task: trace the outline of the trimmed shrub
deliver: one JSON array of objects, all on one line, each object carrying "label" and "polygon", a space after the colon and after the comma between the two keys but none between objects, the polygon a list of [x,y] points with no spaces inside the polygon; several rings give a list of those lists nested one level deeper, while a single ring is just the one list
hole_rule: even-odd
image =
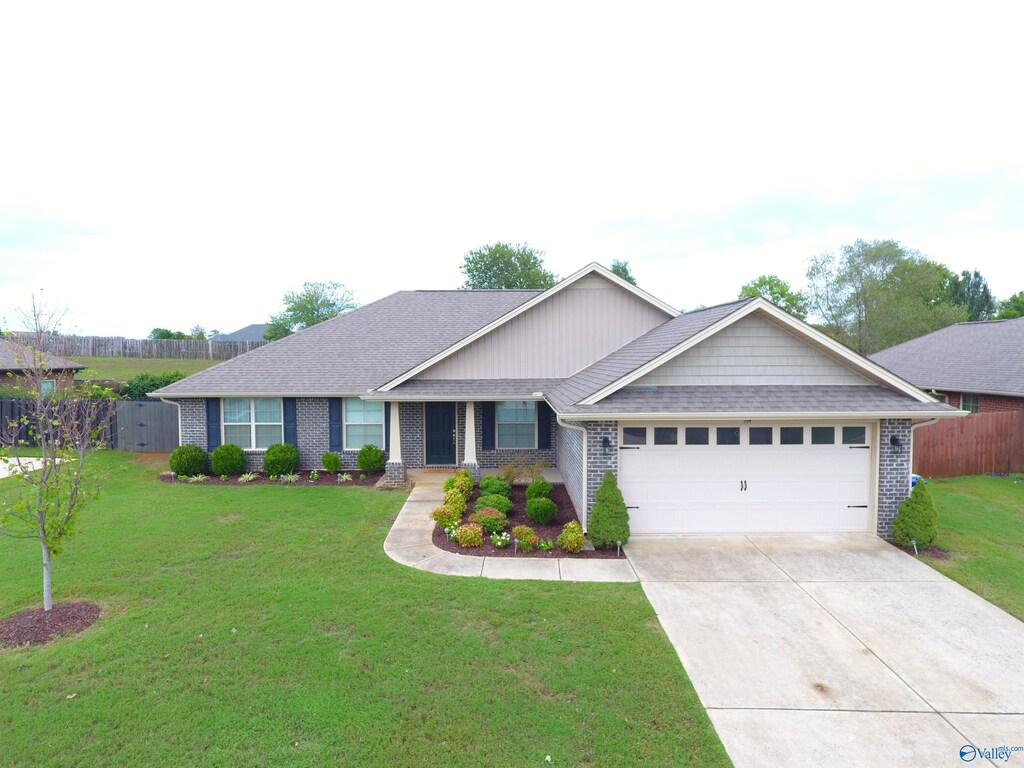
[{"label": "trimmed shrub", "polygon": [[246,458],[243,449],[233,444],[224,444],[219,446],[213,451],[210,459],[212,471],[216,475],[239,475],[245,471]]},{"label": "trimmed shrub", "polygon": [[444,491],[447,492],[455,488],[461,488],[467,497],[471,494],[475,483],[472,473],[469,470],[463,469],[458,471],[452,476],[447,479],[444,484]]},{"label": "trimmed shrub", "polygon": [[337,474],[341,471],[342,465],[341,458],[337,452],[330,451],[322,455],[322,466],[328,473]]},{"label": "trimmed shrub", "polygon": [[263,469],[268,475],[277,476],[294,473],[299,469],[300,457],[298,449],[293,445],[282,443],[269,446],[263,458]]},{"label": "trimmed shrub", "polygon": [[913,488],[910,497],[903,502],[893,522],[893,540],[900,546],[911,547],[914,540],[919,548],[930,546],[937,536],[937,511],[930,493],[924,482],[918,482]]},{"label": "trimmed shrub", "polygon": [[570,553],[578,553],[583,550],[585,542],[585,535],[581,524],[578,521],[574,520],[565,524],[562,531],[556,539],[557,546],[563,550]]},{"label": "trimmed shrub", "polygon": [[526,553],[530,552],[538,545],[540,540],[534,530],[528,526],[522,525],[513,528],[513,537],[519,539],[519,549]]},{"label": "trimmed shrub", "polygon": [[449,504],[445,504],[435,508],[432,512],[431,517],[437,524],[446,529],[459,524],[463,513],[464,512]]},{"label": "trimmed shrub", "polygon": [[627,544],[629,537],[629,518],[625,503],[614,474],[607,470],[595,497],[595,501],[590,517],[588,534],[596,548],[608,548],[615,547],[617,541]]},{"label": "trimmed shrub", "polygon": [[182,445],[175,449],[170,456],[169,463],[172,471],[179,476],[194,476],[204,473],[208,467],[208,456],[205,450],[199,446],[193,445]]},{"label": "trimmed shrub", "polygon": [[367,444],[362,447],[359,452],[357,458],[357,464],[362,471],[366,473],[374,473],[383,471],[386,463],[386,455],[382,449],[372,444]]},{"label": "trimmed shrub", "polygon": [[526,494],[527,499],[542,498],[550,498],[553,489],[553,485],[542,477],[539,477],[531,482],[527,487]]},{"label": "trimmed shrub", "polygon": [[508,524],[508,519],[506,515],[497,509],[491,508],[482,508],[469,517],[469,521],[481,525],[486,532],[491,533],[496,533],[505,529]]},{"label": "trimmed shrub", "polygon": [[486,475],[480,482],[480,490],[482,495],[499,495],[509,497],[511,490],[511,485],[502,478],[496,475]]},{"label": "trimmed shrub", "polygon": [[526,500],[526,513],[529,518],[539,525],[544,525],[550,523],[554,518],[558,510],[556,503],[549,498],[539,497]]},{"label": "trimmed shrub", "polygon": [[467,523],[459,527],[456,533],[456,539],[461,547],[476,547],[483,545],[483,529],[479,524],[473,523]]},{"label": "trimmed shrub", "polygon": [[178,370],[158,374],[148,373],[139,373],[128,380],[124,385],[121,391],[123,397],[135,399],[145,398],[148,393],[169,385],[186,377],[185,373]]},{"label": "trimmed shrub", "polygon": [[510,513],[513,507],[513,503],[508,497],[500,495],[482,495],[477,500],[475,504],[475,511],[479,511],[484,508],[493,508],[498,510],[507,515]]}]

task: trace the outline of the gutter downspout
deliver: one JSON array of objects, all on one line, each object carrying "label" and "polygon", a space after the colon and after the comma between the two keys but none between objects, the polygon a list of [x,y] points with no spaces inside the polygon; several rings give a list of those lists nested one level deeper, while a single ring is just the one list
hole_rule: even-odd
[{"label": "gutter downspout", "polygon": [[560,426],[578,431],[581,435],[582,439],[582,507],[582,521],[584,532],[588,529],[589,516],[587,507],[588,503],[588,482],[587,484],[588,470],[587,431],[585,427],[576,424],[566,423],[561,415],[555,412],[556,418],[556,423]]}]

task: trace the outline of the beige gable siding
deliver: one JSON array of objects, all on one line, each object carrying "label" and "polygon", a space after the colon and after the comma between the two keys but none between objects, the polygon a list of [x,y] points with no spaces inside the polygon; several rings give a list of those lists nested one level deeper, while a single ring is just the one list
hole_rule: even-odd
[{"label": "beige gable siding", "polygon": [[821,351],[795,337],[761,317],[751,314],[635,381],[634,386],[702,385],[844,385],[873,383]]},{"label": "beige gable siding", "polygon": [[668,315],[602,277],[593,274],[583,278],[425,371],[416,378],[425,379],[565,378],[669,319]]}]

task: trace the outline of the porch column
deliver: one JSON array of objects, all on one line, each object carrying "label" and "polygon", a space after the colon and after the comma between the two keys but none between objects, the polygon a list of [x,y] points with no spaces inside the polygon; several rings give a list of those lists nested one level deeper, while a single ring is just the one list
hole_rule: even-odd
[{"label": "porch column", "polygon": [[385,474],[379,484],[384,487],[398,487],[406,484],[406,471],[402,460],[399,403],[392,400],[390,404],[390,412],[389,451],[388,460],[385,466]]},{"label": "porch column", "polygon": [[475,403],[472,401],[466,401],[466,412],[464,430],[464,456],[463,467],[471,472],[475,479],[479,480],[480,474],[476,451],[475,408]]},{"label": "porch column", "polygon": [[402,463],[399,410],[399,402],[392,401],[390,404],[390,431],[389,462]]}]

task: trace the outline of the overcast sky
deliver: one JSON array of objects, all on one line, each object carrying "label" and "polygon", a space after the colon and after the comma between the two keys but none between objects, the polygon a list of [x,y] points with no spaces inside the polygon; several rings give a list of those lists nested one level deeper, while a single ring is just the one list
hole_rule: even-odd
[{"label": "overcast sky", "polygon": [[732,300],[744,281],[771,272],[801,286],[809,257],[861,239],[894,238],[957,271],[979,268],[999,299],[1024,289],[1024,52],[1020,3],[528,3],[303,3],[133,2],[0,3],[0,314],[9,328],[34,291],[68,309],[64,332],[143,337],[155,326],[186,330],[195,323],[228,332],[279,312],[282,293],[309,281],[342,281],[364,304],[399,289],[459,287],[464,252],[491,241],[527,242],[546,252],[546,266],[564,277],[592,261],[628,260],[642,288],[681,308]]}]

